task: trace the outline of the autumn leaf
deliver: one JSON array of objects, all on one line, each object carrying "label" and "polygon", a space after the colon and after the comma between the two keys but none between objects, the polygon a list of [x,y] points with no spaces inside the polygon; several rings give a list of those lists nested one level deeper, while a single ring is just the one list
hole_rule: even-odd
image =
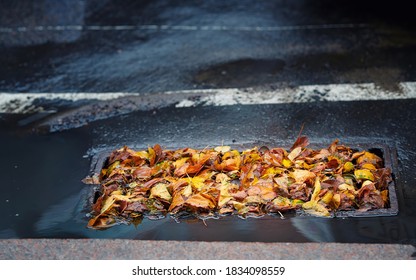
[{"label": "autumn leaf", "polygon": [[354,174],[357,180],[367,180],[374,181],[374,176],[371,171],[370,171],[366,169],[359,169],[354,171]]},{"label": "autumn leaf", "polygon": [[302,147],[297,147],[291,151],[287,157],[289,160],[293,162],[295,158],[296,158],[300,155],[302,151]]},{"label": "autumn leaf", "polygon": [[209,210],[209,209],[213,209],[217,206],[216,205],[213,200],[213,198],[208,195],[200,194],[202,193],[198,193],[196,194],[191,196],[186,200],[185,204],[192,207],[204,209]]},{"label": "autumn leaf", "polygon": [[290,150],[292,151],[297,148],[304,148],[309,145],[309,141],[308,137],[304,136],[299,136],[296,140],[294,144],[292,146]]},{"label": "autumn leaf", "polygon": [[378,168],[382,167],[382,159],[376,155],[367,151],[365,151],[362,155],[357,158],[357,163],[358,165],[371,164],[376,167]]},{"label": "autumn leaf", "polygon": [[321,186],[319,178],[318,177],[315,181],[314,188],[310,201],[306,202],[302,205],[302,207],[307,213],[318,216],[330,216],[330,214],[327,208],[319,202],[319,195],[321,191]]},{"label": "autumn leaf", "polygon": [[294,171],[290,173],[291,177],[295,179],[295,182],[299,183],[303,183],[309,180],[313,180],[316,176],[316,174],[307,170],[295,169]]},{"label": "autumn leaf", "polygon": [[179,192],[173,196],[173,197],[172,201],[168,210],[169,212],[174,213],[178,212],[179,208],[182,207],[185,202],[185,200],[181,193]]},{"label": "autumn leaf", "polygon": [[150,195],[149,198],[153,198],[155,197],[167,202],[170,202],[172,199],[172,197],[167,188],[167,185],[162,183],[158,183],[152,187],[150,191]]}]

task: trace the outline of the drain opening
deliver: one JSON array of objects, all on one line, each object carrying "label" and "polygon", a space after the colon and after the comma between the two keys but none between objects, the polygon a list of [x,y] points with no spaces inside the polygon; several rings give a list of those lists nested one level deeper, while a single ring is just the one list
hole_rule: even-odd
[{"label": "drain opening", "polygon": [[[383,168],[391,169],[391,175],[392,179],[388,184],[387,188],[388,192],[388,201],[384,208],[374,209],[369,210],[371,211],[351,210],[333,211],[330,216],[335,218],[354,217],[363,217],[392,216],[398,214],[398,206],[396,190],[394,178],[394,172],[391,149],[386,145],[380,144],[357,144],[350,149],[354,152],[365,150],[373,154],[382,159]],[[185,211],[179,211],[175,213],[161,212],[156,210],[168,209],[165,201],[159,196],[151,194],[150,203],[144,206],[137,202],[134,210],[143,211],[140,207],[146,207],[155,210],[156,215],[137,215],[132,218],[140,218],[147,217],[151,219],[158,218],[163,218],[170,215],[174,219],[179,220],[183,218],[196,217],[203,220],[209,218],[226,218],[226,215],[218,215],[218,213],[213,214],[209,211],[199,211],[192,213]],[[93,173],[98,174],[104,169],[111,165],[110,158],[111,150],[106,150],[96,155],[93,160]],[[104,194],[99,184],[92,188],[90,203],[95,205],[100,198]],[[310,215],[309,212],[302,208],[295,207],[284,212],[285,215],[289,214],[300,215]],[[250,215],[250,212],[242,217],[260,217],[266,215],[282,217],[280,211],[262,212],[258,215]],[[135,201],[119,202],[116,209],[132,209]],[[112,220],[111,224],[125,223],[130,221],[122,218],[118,220]],[[163,185],[158,187],[168,196],[169,191],[166,193]],[[113,201],[100,202],[106,204],[117,203],[117,202]],[[221,151],[222,156],[229,151]],[[238,148],[250,148],[245,145]],[[231,182],[235,182],[237,178],[232,178]],[[251,207],[257,205],[254,203],[248,205]],[[155,186],[163,180],[154,183]],[[102,226],[104,228],[109,225],[106,224]],[[234,150],[230,146],[229,150]],[[126,194],[121,192],[120,195]]]}]

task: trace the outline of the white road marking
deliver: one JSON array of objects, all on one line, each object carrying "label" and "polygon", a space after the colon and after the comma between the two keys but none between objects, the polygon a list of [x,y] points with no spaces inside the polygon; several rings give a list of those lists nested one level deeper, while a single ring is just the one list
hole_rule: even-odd
[{"label": "white road marking", "polygon": [[[227,89],[214,89],[177,91],[165,92],[166,95],[183,95],[183,99],[174,105],[179,108],[197,106],[223,106],[238,105],[269,104],[319,102],[381,100],[386,100],[407,99],[416,98],[416,82],[402,82],[398,85],[400,90],[396,91],[391,91],[380,88],[373,83],[347,84],[309,85],[265,91],[258,90],[253,88],[239,89],[235,88]],[[141,93],[121,92],[115,92],[113,93],[0,93],[0,113],[19,113],[40,112],[44,111],[40,104],[39,100],[51,101],[56,100],[64,100],[70,102],[74,102],[82,100],[96,100],[100,101],[111,100],[123,97],[142,95]]]},{"label": "white road marking", "polygon": [[108,25],[103,26],[97,25],[70,25],[48,26],[40,26],[28,27],[24,26],[16,27],[0,27],[0,33],[12,33],[33,32],[56,31],[71,31],[75,30],[80,31],[84,30],[91,31],[112,31],[135,30],[165,30],[200,31],[231,31],[266,32],[285,31],[308,30],[333,29],[365,28],[369,26],[364,23],[347,23],[345,24],[331,24],[309,25],[278,26],[215,26],[184,25]]},{"label": "white road marking", "polygon": [[378,87],[373,83],[353,84],[308,85],[291,88],[279,89],[275,91],[264,91],[229,89],[223,89],[219,90],[213,94],[202,97],[195,101],[186,99],[176,105],[176,107],[187,107],[201,105],[207,105],[222,106],[231,105],[270,104],[293,103],[301,103],[323,101],[353,101],[376,100],[384,100],[405,99],[416,98],[416,82],[401,82],[399,85],[400,91],[396,92],[385,90]]}]

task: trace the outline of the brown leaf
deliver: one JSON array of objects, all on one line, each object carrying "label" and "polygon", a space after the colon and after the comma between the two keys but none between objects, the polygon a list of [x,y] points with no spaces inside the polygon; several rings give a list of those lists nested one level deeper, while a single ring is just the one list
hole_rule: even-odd
[{"label": "brown leaf", "polygon": [[375,187],[374,183],[370,181],[365,181],[358,192],[358,196],[359,200],[360,208],[359,210],[364,211],[377,208],[383,208],[384,206],[384,201],[382,196],[380,192]]},{"label": "brown leaf", "polygon": [[138,179],[143,180],[145,180],[150,179],[152,172],[152,168],[151,168],[148,166],[140,166],[142,167],[135,168],[133,172],[133,176]]},{"label": "brown leaf", "polygon": [[81,181],[85,184],[100,184],[100,182],[99,175],[97,174],[93,174],[92,176],[88,176]]},{"label": "brown leaf", "polygon": [[387,190],[388,188],[389,183],[392,181],[391,173],[391,169],[389,168],[381,168],[374,171],[373,172],[375,185],[378,190]]},{"label": "brown leaf", "polygon": [[125,160],[131,156],[134,155],[134,151],[130,149],[126,146],[124,146],[124,147],[111,153],[108,160],[108,165],[110,165],[116,161],[120,161],[121,162]]},{"label": "brown leaf", "polygon": [[240,190],[238,191],[237,191],[233,193],[231,193],[231,196],[237,201],[242,201],[247,197],[247,193],[245,191],[241,190]]},{"label": "brown leaf", "polygon": [[282,162],[285,154],[285,151],[282,149],[275,148],[269,150],[264,153],[263,158],[264,162],[269,165],[277,166],[278,167],[282,166]]},{"label": "brown leaf", "polygon": [[144,202],[134,201],[136,202],[129,203],[126,208],[125,211],[130,211],[135,212],[142,213],[146,211],[148,211],[148,209],[145,203]]},{"label": "brown leaf", "polygon": [[290,150],[292,151],[297,148],[304,148],[309,145],[309,141],[308,137],[304,136],[299,136],[296,140],[294,144],[292,146]]},{"label": "brown leaf", "polygon": [[174,213],[178,212],[179,209],[184,205],[185,201],[185,200],[180,192],[177,192],[173,197],[172,201],[168,210],[170,212]]},{"label": "brown leaf", "polygon": [[201,193],[197,193],[197,194],[190,196],[185,202],[187,206],[204,209],[206,210],[213,209],[216,207],[216,203],[215,205],[214,200],[211,196],[202,194]]},{"label": "brown leaf", "polygon": [[155,178],[153,179],[152,179],[144,184],[143,183],[143,187],[141,188],[145,189],[149,189],[154,185],[165,180],[164,178]]},{"label": "brown leaf", "polygon": [[155,144],[153,148],[153,149],[155,153],[155,163],[156,163],[163,159],[163,151],[160,145],[159,144]]},{"label": "brown leaf", "polygon": [[96,217],[92,219],[89,220],[88,225],[89,228],[98,229],[106,229],[111,227],[117,225],[116,221],[114,217],[103,217],[99,216],[101,217]]},{"label": "brown leaf", "polygon": [[92,207],[94,212],[98,214],[99,213],[101,212],[102,204],[103,200],[103,196],[100,196],[93,205],[93,207]]}]

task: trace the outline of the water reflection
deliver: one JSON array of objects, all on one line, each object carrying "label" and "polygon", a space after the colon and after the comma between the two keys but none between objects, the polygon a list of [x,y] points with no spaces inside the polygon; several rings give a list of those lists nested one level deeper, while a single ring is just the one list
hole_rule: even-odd
[{"label": "water reflection", "polygon": [[308,217],[297,217],[290,220],[292,224],[308,239],[315,242],[327,242],[370,243],[416,243],[416,240],[409,237],[416,233],[416,220],[408,217],[378,217],[330,218]]}]

